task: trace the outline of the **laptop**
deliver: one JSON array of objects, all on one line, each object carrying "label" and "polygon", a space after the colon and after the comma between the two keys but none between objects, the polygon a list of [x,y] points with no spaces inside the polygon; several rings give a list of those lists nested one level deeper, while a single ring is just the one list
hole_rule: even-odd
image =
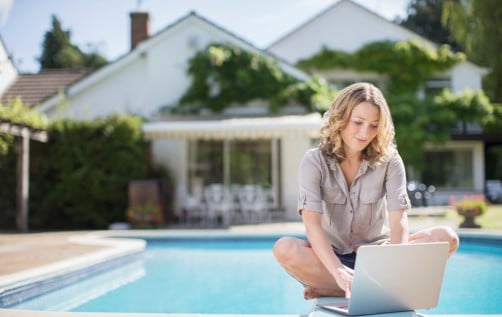
[{"label": "laptop", "polygon": [[345,315],[358,315],[399,312],[430,308],[437,306],[443,279],[448,254],[449,246],[447,242],[436,242],[432,243],[372,245],[358,247],[351,296],[349,300],[338,301],[317,305],[325,309]]}]

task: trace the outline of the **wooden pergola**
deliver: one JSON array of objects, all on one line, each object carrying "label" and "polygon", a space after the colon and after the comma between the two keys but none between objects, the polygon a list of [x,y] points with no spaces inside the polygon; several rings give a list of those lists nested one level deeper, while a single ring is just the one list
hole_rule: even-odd
[{"label": "wooden pergola", "polygon": [[19,138],[18,145],[17,170],[17,181],[16,204],[17,213],[16,214],[16,226],[18,231],[23,232],[28,232],[28,220],[29,210],[28,206],[29,198],[29,143],[30,139],[44,143],[48,141],[48,136],[47,131],[34,128],[30,126],[4,121],[0,121],[0,132],[8,133]]}]

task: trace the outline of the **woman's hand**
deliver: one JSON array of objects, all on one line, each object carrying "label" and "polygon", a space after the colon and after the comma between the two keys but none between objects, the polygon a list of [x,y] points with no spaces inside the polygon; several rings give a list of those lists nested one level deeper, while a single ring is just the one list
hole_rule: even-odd
[{"label": "woman's hand", "polygon": [[334,277],[338,285],[341,289],[345,291],[345,296],[348,300],[351,296],[351,292],[353,280],[353,271],[348,268],[344,266],[342,267],[337,269]]},{"label": "woman's hand", "polygon": [[[302,215],[306,230],[306,235],[314,253],[326,270],[326,274],[322,276],[323,284],[321,287],[318,282],[314,287],[319,288],[326,288],[336,289],[344,291],[347,298],[350,298],[353,278],[353,271],[349,268],[343,265],[333,250],[329,242],[328,237],[321,224],[322,220],[322,214],[318,212],[314,212],[307,210],[303,210]],[[333,277],[336,284],[335,288],[334,286],[325,284],[329,278]]]}]

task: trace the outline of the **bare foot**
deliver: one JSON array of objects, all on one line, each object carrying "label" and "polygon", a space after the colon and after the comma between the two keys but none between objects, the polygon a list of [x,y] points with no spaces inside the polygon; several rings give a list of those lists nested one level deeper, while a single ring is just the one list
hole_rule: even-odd
[{"label": "bare foot", "polygon": [[344,297],[346,293],[342,290],[338,289],[325,289],[315,288],[310,286],[306,286],[304,290],[304,297],[306,300],[311,299],[322,297],[332,296],[339,297]]}]

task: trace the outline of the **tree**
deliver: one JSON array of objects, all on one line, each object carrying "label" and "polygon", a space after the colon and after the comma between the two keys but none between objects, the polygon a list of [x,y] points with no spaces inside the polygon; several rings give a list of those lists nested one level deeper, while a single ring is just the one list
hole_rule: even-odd
[{"label": "tree", "polygon": [[448,28],[445,27],[441,22],[442,9],[443,5],[446,0],[412,0],[409,4],[407,10],[407,16],[405,20],[399,22],[399,24],[413,31],[438,44],[448,44],[454,51],[458,51],[459,47],[453,38]]},{"label": "tree", "polygon": [[485,89],[489,97],[496,102],[502,102],[502,38],[500,35],[502,32],[502,7],[499,0],[478,0],[460,1],[447,0],[445,4],[442,17],[442,23],[447,26],[456,40],[463,48],[467,54],[469,59],[481,65],[489,67],[491,71],[489,75],[485,78]]},{"label": "tree", "polygon": [[107,63],[106,59],[95,52],[88,54],[82,52],[79,47],[71,43],[71,32],[63,30],[60,22],[54,14],[52,17],[52,29],[46,32],[42,46],[42,54],[39,59],[40,64],[42,69],[78,68],[82,68],[86,67],[91,68],[99,68]]}]

